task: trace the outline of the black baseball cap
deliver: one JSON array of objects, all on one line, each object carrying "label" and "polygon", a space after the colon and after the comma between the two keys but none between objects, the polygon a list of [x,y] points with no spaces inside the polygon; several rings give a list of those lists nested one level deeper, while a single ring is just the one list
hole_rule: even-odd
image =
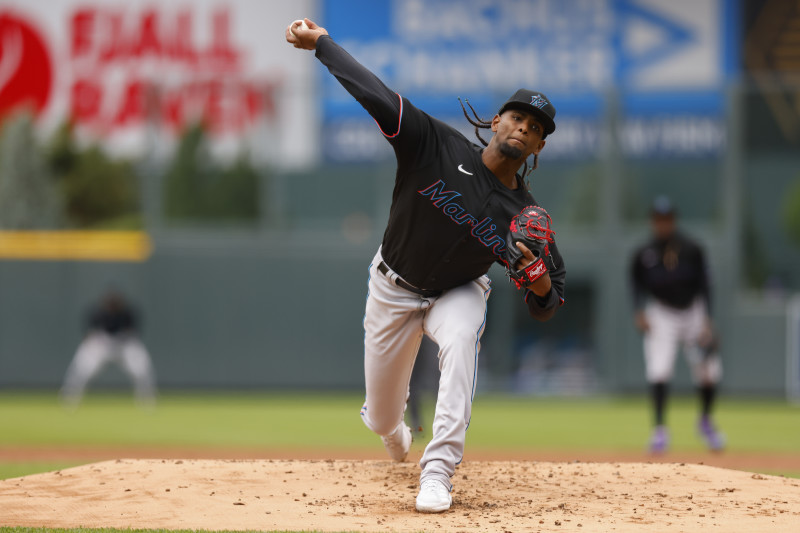
[{"label": "black baseball cap", "polygon": [[658,195],[653,201],[651,208],[651,216],[668,216],[675,215],[676,210],[674,205],[668,196],[664,195]]},{"label": "black baseball cap", "polygon": [[556,109],[549,100],[543,93],[522,88],[516,91],[503,105],[498,112],[499,115],[509,109],[519,109],[533,114],[542,121],[545,129],[545,135],[551,134],[555,130],[556,126],[554,120],[556,113]]}]

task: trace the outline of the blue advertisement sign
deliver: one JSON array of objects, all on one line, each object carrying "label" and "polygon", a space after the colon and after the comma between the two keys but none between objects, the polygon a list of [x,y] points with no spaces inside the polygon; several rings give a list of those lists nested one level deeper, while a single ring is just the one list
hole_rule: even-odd
[{"label": "blue advertisement sign", "polygon": [[[339,43],[393,89],[430,114],[470,131],[456,97],[467,98],[483,117],[490,118],[508,96],[521,87],[545,92],[558,109],[558,142],[548,149],[549,157],[590,155],[599,148],[596,123],[606,116],[609,97],[618,98],[623,120],[628,121],[634,133],[622,138],[623,149],[634,155],[706,156],[720,152],[725,142],[724,114],[725,108],[724,87],[737,74],[738,4],[735,0],[327,0],[322,5],[322,23]],[[328,161],[372,161],[392,156],[367,114],[328,72],[321,74],[324,155]],[[675,130],[689,131],[690,141],[677,139]]]}]

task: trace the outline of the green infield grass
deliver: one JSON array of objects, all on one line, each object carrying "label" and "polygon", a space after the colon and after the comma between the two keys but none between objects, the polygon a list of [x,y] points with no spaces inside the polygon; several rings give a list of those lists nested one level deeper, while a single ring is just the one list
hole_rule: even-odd
[{"label": "green infield grass", "polygon": [[[279,450],[284,454],[321,451],[335,458],[338,452],[374,452],[381,447],[375,436],[361,424],[359,412],[363,395],[356,393],[168,393],[161,396],[155,409],[139,409],[128,394],[90,394],[77,409],[69,410],[60,405],[54,392],[0,392],[0,450],[79,449],[83,448],[116,449],[134,454],[136,449],[193,450],[200,454],[217,450],[250,452]],[[489,395],[477,396],[467,437],[468,450],[487,452],[541,451],[631,453],[642,453],[650,430],[650,415],[645,397],[601,398],[565,400]],[[716,420],[726,434],[731,452],[786,455],[800,450],[800,409],[782,401],[721,399]],[[668,417],[674,452],[700,452],[704,449],[695,432],[697,412],[694,399],[679,397],[670,402]],[[0,455],[0,479],[80,465],[76,460],[52,460],[8,459]],[[428,430],[414,444],[421,449],[429,438],[433,399],[426,396],[424,414]],[[789,475],[797,472],[768,472]]]}]

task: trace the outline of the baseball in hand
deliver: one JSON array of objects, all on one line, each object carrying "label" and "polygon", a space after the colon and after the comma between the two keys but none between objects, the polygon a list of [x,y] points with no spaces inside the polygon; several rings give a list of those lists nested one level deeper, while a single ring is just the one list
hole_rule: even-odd
[{"label": "baseball in hand", "polygon": [[299,24],[299,29],[306,30],[310,29],[309,28],[305,21],[301,19],[294,21],[291,26],[290,30],[293,35],[297,35],[294,32],[295,27]]}]

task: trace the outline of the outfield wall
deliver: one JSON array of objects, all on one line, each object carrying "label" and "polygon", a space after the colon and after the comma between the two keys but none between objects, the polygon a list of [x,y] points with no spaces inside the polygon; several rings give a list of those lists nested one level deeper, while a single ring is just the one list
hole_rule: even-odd
[{"label": "outfield wall", "polygon": [[[0,268],[0,387],[57,387],[82,334],[88,308],[111,284],[124,291],[141,311],[144,339],[152,352],[161,387],[286,388],[361,388],[363,381],[361,320],[366,293],[367,267],[380,238],[375,230],[359,245],[346,239],[328,223],[315,229],[287,229],[280,231],[154,235],[154,254],[144,263],[1,261]],[[492,269],[494,285],[482,355],[480,388],[536,394],[571,394],[644,391],[641,339],[632,326],[626,276],[628,255],[642,232],[617,240],[595,240],[567,230],[559,235],[562,252],[568,263],[567,302],[552,321],[543,325],[527,318],[524,306],[500,269]],[[715,318],[721,330],[726,368],[725,390],[730,393],[781,395],[785,391],[785,321],[782,303],[729,290],[732,272],[725,266],[724,249],[714,243],[713,234],[699,233],[708,246],[715,277]],[[100,383],[124,384],[119,372],[110,373]],[[679,363],[678,383],[689,383],[684,363]]]}]

